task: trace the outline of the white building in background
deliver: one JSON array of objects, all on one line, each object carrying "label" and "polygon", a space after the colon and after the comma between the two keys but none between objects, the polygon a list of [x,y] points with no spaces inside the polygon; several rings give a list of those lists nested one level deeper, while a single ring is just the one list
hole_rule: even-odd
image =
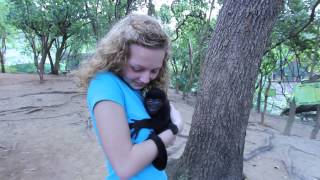
[{"label": "white building in background", "polygon": [[9,48],[11,49],[7,49],[5,55],[5,65],[9,66],[12,65],[18,64],[33,63],[32,58],[33,57],[28,57],[28,56],[18,51],[16,50],[18,49]]},{"label": "white building in background", "polygon": [[297,61],[293,61],[286,65],[282,68],[282,72],[281,70],[274,71],[272,74],[272,80],[275,81],[294,82],[300,82],[301,80],[305,80],[309,78],[309,74],[310,74],[306,69],[305,67],[301,67],[301,66]]}]

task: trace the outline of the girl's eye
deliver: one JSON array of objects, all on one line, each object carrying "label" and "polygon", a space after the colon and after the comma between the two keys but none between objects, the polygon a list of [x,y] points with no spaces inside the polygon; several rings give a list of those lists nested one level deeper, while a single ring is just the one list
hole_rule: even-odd
[{"label": "girl's eye", "polygon": [[159,69],[155,69],[150,72],[153,74],[157,74],[159,71]]},{"label": "girl's eye", "polygon": [[136,72],[141,72],[143,70],[140,68],[136,67],[132,67],[132,70]]}]

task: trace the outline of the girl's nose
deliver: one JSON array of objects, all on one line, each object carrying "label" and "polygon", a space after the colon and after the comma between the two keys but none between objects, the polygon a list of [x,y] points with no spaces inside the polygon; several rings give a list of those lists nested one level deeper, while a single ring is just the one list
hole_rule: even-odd
[{"label": "girl's nose", "polygon": [[145,72],[141,75],[140,80],[141,82],[147,84],[150,82],[151,76],[150,72]]}]

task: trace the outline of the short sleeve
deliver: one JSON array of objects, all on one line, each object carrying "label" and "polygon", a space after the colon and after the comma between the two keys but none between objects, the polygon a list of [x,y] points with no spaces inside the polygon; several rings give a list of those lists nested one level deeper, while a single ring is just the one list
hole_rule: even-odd
[{"label": "short sleeve", "polygon": [[124,107],[124,96],[122,91],[119,85],[119,82],[117,78],[113,74],[109,73],[99,73],[90,81],[87,93],[87,100],[89,108],[89,109],[92,113],[96,104],[101,101],[106,100],[112,101]]}]

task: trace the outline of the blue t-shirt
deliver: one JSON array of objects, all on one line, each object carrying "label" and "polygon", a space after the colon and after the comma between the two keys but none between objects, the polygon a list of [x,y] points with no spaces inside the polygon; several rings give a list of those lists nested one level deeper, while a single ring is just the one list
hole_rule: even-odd
[{"label": "blue t-shirt", "polygon": [[[101,139],[100,139],[96,125],[96,121],[93,112],[94,107],[97,103],[101,101],[106,100],[112,101],[122,106],[126,114],[127,119],[128,123],[133,122],[132,120],[136,120],[149,119],[150,117],[146,111],[143,104],[143,98],[141,94],[141,91],[135,90],[130,87],[121,79],[117,76],[110,72],[102,72],[97,74],[90,82],[87,93],[87,100],[91,118],[94,126],[98,139],[101,145]],[[167,180],[167,176],[165,171],[160,171],[155,168],[151,163],[143,169],[134,176],[129,179],[132,180],[144,180],[148,179],[157,180]],[[144,128],[139,131],[138,135],[135,139],[131,139],[132,143],[137,144],[142,142],[147,139],[151,131],[151,129]],[[108,180],[118,180],[119,178],[116,174],[108,160],[106,160],[108,171],[108,176],[105,178]]]}]

